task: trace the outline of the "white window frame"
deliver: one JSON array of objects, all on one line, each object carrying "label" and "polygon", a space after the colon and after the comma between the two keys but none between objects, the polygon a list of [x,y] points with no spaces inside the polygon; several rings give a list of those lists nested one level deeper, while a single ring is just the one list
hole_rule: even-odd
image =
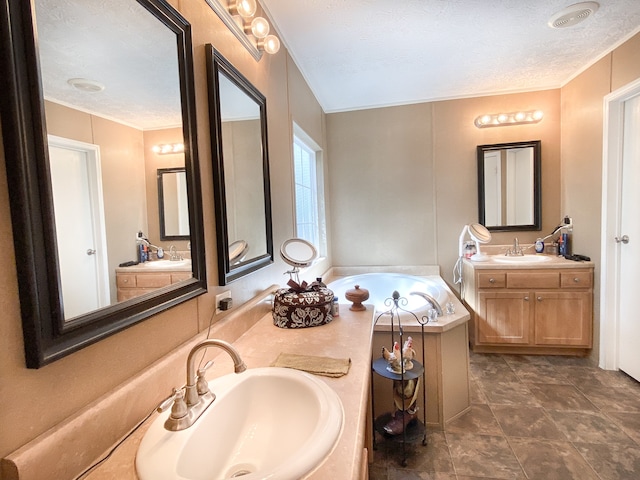
[{"label": "white window frame", "polygon": [[322,150],[318,144],[298,126],[294,122],[293,126],[292,159],[294,206],[294,222],[295,236],[299,236],[298,228],[297,213],[297,201],[296,194],[297,188],[295,176],[295,148],[298,146],[308,153],[314,156],[315,168],[313,172],[315,178],[311,179],[312,184],[311,186],[314,206],[312,206],[317,238],[317,242],[312,242],[318,251],[319,257],[326,257],[327,251],[326,226],[324,187],[324,174]]}]

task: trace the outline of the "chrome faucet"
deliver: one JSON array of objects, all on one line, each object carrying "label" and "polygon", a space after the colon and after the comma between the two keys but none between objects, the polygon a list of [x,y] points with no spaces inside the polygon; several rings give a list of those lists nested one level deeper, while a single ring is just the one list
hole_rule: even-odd
[{"label": "chrome faucet", "polygon": [[513,246],[511,249],[507,249],[505,256],[524,256],[524,252],[522,248],[520,247],[519,242],[517,237],[515,237]]},{"label": "chrome faucet", "polygon": [[172,402],[171,414],[164,425],[167,430],[174,431],[184,430],[192,425],[215,399],[215,394],[209,390],[207,382],[204,375],[206,370],[214,362],[208,362],[204,368],[198,370],[196,376],[195,363],[195,357],[198,352],[209,347],[216,347],[220,348],[230,355],[233,360],[235,373],[240,373],[246,371],[246,366],[239,353],[231,344],[222,340],[212,339],[206,339],[192,348],[187,358],[187,379],[184,389],[174,389],[173,394],[158,407],[158,411],[165,411]]},{"label": "chrome faucet", "polygon": [[437,316],[441,316],[443,315],[443,311],[441,306],[435,298],[428,294],[423,292],[412,292],[409,294],[420,296],[429,302],[436,311],[437,312]]},{"label": "chrome faucet", "polygon": [[183,257],[179,254],[178,253],[176,248],[175,245],[171,245],[170,248],[170,253],[169,260],[172,261],[178,261],[183,260]]}]

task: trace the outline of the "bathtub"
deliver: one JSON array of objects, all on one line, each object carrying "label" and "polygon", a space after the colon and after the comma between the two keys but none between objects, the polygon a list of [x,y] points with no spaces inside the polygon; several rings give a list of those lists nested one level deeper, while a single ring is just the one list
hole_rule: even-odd
[{"label": "bathtub", "polygon": [[430,294],[439,304],[444,312],[446,302],[450,301],[449,296],[445,282],[438,276],[421,277],[405,274],[377,272],[375,273],[366,273],[338,278],[327,285],[339,299],[339,303],[349,303],[345,296],[346,291],[352,289],[357,285],[369,291],[369,299],[363,303],[372,304],[377,312],[384,312],[390,309],[392,305],[391,300],[385,304],[385,300],[392,297],[393,292],[396,291],[407,300],[407,304],[399,303],[400,307],[413,312],[419,317],[426,314],[431,305],[423,297],[409,294],[413,292],[420,292]]}]

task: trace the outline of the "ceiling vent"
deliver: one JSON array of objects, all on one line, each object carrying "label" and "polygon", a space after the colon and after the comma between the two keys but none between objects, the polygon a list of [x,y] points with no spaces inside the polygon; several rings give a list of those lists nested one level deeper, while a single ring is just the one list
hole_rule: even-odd
[{"label": "ceiling vent", "polygon": [[598,2],[582,2],[570,6],[555,14],[551,18],[548,22],[548,25],[552,28],[565,28],[573,26],[587,19],[598,10],[599,6]]}]

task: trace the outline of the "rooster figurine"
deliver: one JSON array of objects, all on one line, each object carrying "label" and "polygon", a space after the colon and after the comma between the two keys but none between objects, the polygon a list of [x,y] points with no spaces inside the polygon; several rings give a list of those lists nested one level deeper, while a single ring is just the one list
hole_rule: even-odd
[{"label": "rooster figurine", "polygon": [[406,370],[410,370],[414,367],[412,360],[415,358],[416,354],[415,350],[413,348],[413,340],[410,335],[405,342],[403,348],[402,355],[403,353],[404,366]]},{"label": "rooster figurine", "polygon": [[388,370],[394,373],[402,373],[401,362],[401,357],[400,346],[398,342],[394,342],[392,351],[389,351],[386,347],[382,346],[382,355],[384,359],[388,362],[387,370]]}]

